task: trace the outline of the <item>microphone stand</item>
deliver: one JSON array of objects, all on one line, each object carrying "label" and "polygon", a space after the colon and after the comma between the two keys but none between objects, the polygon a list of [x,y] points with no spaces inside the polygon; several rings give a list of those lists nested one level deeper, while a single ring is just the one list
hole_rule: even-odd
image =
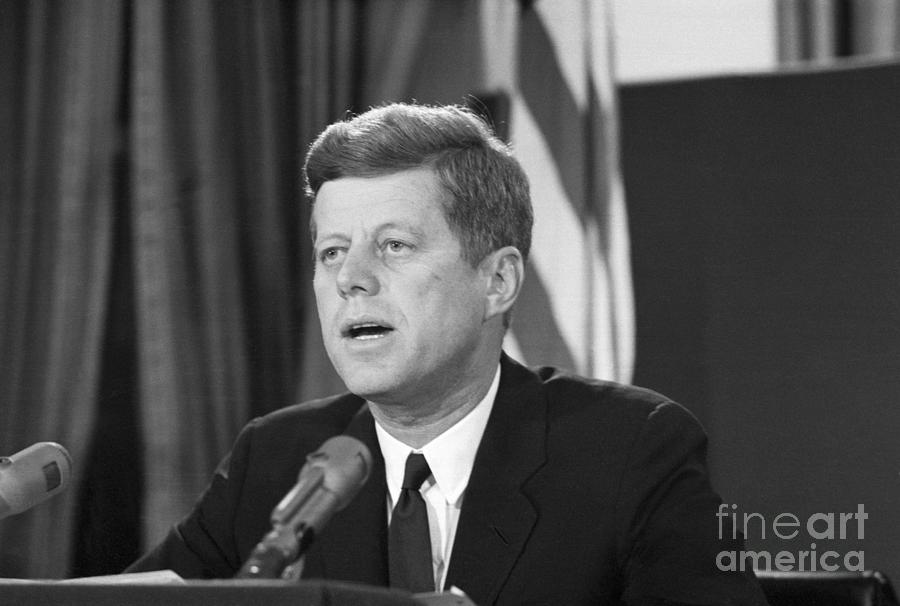
[{"label": "microphone stand", "polygon": [[274,579],[281,578],[282,571],[300,557],[300,540],[293,530],[283,525],[277,525],[258,543],[238,573],[235,578],[244,579]]},{"label": "microphone stand", "polygon": [[[273,579],[284,578],[283,573],[296,577],[297,570],[285,570],[290,566],[295,569],[295,563],[309,547],[315,538],[315,526],[309,521],[316,520],[320,526],[327,520],[326,515],[334,510],[335,495],[327,491],[314,491],[322,483],[322,475],[317,469],[313,480],[304,486],[306,497],[300,500],[303,506],[285,507],[279,505],[273,513],[273,527],[256,546],[240,570],[235,577],[241,579]],[[287,497],[284,502],[292,502]]]},{"label": "microphone stand", "polygon": [[364,444],[348,436],[335,436],[326,441],[319,450],[307,456],[307,462],[301,470],[296,484],[273,510],[270,519],[272,528],[256,546],[234,578],[243,579],[298,579],[302,568],[300,558],[335,512],[343,508],[359,490],[368,477],[372,462],[370,453]]}]

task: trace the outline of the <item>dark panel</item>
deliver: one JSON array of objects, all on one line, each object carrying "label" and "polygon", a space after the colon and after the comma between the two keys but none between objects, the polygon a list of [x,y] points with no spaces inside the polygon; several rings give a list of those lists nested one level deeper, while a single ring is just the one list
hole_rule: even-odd
[{"label": "dark panel", "polygon": [[[638,325],[636,382],[672,395],[696,412],[711,434],[711,458],[716,484],[726,501],[738,505],[738,514],[759,512],[769,527],[763,540],[758,516],[750,528],[751,546],[773,552],[808,550],[863,551],[865,567],[882,569],[900,579],[900,187],[900,64],[818,72],[726,78],[629,86],[622,91],[623,159],[631,225]],[[856,518],[848,520],[846,538],[816,540],[803,526],[793,541],[773,537],[771,523],[778,513],[793,513],[804,524],[813,513],[856,513],[861,503],[869,517],[861,525]]]}]

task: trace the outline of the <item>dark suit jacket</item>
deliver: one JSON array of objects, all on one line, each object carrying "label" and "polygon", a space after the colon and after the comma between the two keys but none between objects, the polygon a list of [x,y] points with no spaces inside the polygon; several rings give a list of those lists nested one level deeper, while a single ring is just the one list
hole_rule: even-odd
[{"label": "dark suit jacket", "polygon": [[[709,485],[705,461],[706,437],[691,414],[662,396],[646,390],[571,376],[550,368],[531,371],[503,356],[499,391],[466,489],[446,584],[459,586],[478,604],[655,604],[669,602],[691,604],[764,604],[753,574],[725,573],[716,568],[717,552],[742,548],[738,542],[719,539],[716,513],[720,500]],[[353,502],[333,518],[307,554],[303,577],[353,581],[375,585],[387,585],[386,489],[383,464],[371,414],[359,397],[343,395],[282,409],[248,424],[191,514],[174,528],[162,544],[131,567],[130,571],[170,568],[186,577],[232,577],[269,527],[269,513],[295,482],[306,455],[334,434],[346,433],[366,442],[375,460],[372,477]]]}]

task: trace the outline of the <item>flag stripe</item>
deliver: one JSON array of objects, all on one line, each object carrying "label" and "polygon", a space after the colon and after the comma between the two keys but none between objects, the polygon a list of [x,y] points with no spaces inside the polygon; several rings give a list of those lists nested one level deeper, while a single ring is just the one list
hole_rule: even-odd
[{"label": "flag stripe", "polygon": [[590,264],[582,218],[570,204],[554,159],[529,109],[520,96],[514,96],[512,102],[512,137],[519,159],[530,180],[535,220],[531,259],[547,290],[550,306],[546,313],[553,314],[575,362],[574,372],[587,373],[587,353],[590,345],[587,339],[585,310],[590,309]]},{"label": "flag stripe", "polygon": [[526,267],[526,276],[521,293],[516,305],[512,331],[525,360],[552,360],[555,365],[574,370],[576,366],[568,346],[552,313],[548,313],[552,308],[551,301],[544,284],[530,262]]},{"label": "flag stripe", "polygon": [[[531,181],[536,222],[532,257],[535,271],[545,290],[547,307],[556,323],[576,372],[622,380],[629,380],[633,345],[633,311],[621,307],[632,305],[624,201],[618,172],[615,103],[608,49],[607,13],[591,0],[566,0],[554,3],[528,2],[521,10],[511,128],[513,145]],[[544,346],[536,352],[537,360],[559,362],[559,348]],[[519,331],[516,335],[528,356],[541,339],[531,339]]]},{"label": "flag stripe", "polygon": [[550,149],[569,201],[578,216],[586,216],[586,195],[584,173],[585,151],[585,126],[582,111],[579,107],[568,83],[564,77],[556,56],[554,45],[538,14],[532,9],[524,9],[522,16],[522,27],[519,48],[519,89],[539,127],[542,137]]},{"label": "flag stripe", "polygon": [[596,324],[605,323],[609,332],[612,358],[611,373],[619,381],[628,382],[632,380],[635,354],[634,301],[630,257],[629,230],[624,188],[619,160],[619,138],[616,84],[613,75],[613,42],[610,2],[589,2],[585,4],[587,11],[585,22],[588,27],[588,72],[591,83],[589,109],[597,127],[594,133],[594,140],[603,153],[596,156],[597,161],[593,166],[595,187],[603,197],[603,212],[598,213],[598,225],[601,229],[602,259],[605,264],[607,280],[606,284],[609,312],[606,317],[595,317]]},{"label": "flag stripe", "polygon": [[[592,222],[588,204],[588,181],[585,176],[588,148],[585,109],[578,104],[578,92],[587,90],[578,3],[569,2],[559,7],[553,32],[547,28],[540,13],[532,6],[525,7],[521,13],[518,58],[518,105],[514,104],[513,131],[516,135],[514,143],[532,183],[536,225],[534,236],[534,259],[537,272],[547,286],[549,311],[559,324],[574,371],[584,374],[593,373],[593,340],[594,268],[597,262],[586,238]],[[564,65],[570,68],[566,74],[551,33],[568,31],[571,38],[564,47],[579,54]],[[539,353],[539,359],[550,359],[559,364],[552,356],[559,354],[545,349]]]}]

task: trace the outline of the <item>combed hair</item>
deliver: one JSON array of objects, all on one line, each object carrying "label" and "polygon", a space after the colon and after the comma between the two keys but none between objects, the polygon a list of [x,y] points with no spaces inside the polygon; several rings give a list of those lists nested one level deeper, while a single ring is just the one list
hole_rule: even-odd
[{"label": "combed hair", "polygon": [[305,190],[312,203],[324,182],[345,177],[376,177],[421,167],[433,168],[445,193],[443,203],[445,215],[451,230],[461,243],[464,258],[475,267],[490,252],[506,246],[515,246],[526,259],[530,248],[533,217],[527,177],[507,146],[494,135],[488,125],[471,111],[459,106],[430,106],[398,103],[378,107],[347,120],[330,125],[312,144],[307,155],[304,170]]}]

